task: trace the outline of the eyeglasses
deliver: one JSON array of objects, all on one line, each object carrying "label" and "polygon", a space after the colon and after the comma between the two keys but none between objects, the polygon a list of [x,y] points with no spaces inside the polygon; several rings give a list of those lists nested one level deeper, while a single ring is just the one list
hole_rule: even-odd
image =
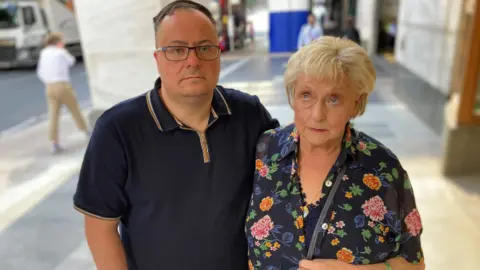
[{"label": "eyeglasses", "polygon": [[[319,99],[316,97],[308,93],[304,93],[300,94],[301,93],[297,94],[294,94],[293,99],[295,105],[302,109],[308,109],[310,108],[317,103]],[[334,95],[330,96],[325,99],[320,99],[321,102],[325,102],[325,104],[329,107],[334,107],[339,105],[340,101],[340,97],[336,96],[337,95]]]},{"label": "eyeglasses", "polygon": [[170,46],[157,48],[156,51],[160,51],[164,52],[165,58],[170,61],[182,61],[188,58],[190,50],[194,50],[197,57],[201,60],[207,60],[207,61],[216,59],[219,55],[220,51],[220,47],[213,45],[203,45],[201,46],[190,47],[186,46]]}]

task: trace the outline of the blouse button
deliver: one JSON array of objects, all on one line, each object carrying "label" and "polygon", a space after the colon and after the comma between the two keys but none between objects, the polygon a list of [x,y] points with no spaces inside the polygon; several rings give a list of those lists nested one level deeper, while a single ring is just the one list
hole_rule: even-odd
[{"label": "blouse button", "polygon": [[327,223],[323,223],[322,225],[322,229],[325,230],[329,229],[328,228],[328,224]]},{"label": "blouse button", "polygon": [[332,182],[329,180],[328,181],[327,180],[325,184],[327,187],[331,187],[332,186]]}]

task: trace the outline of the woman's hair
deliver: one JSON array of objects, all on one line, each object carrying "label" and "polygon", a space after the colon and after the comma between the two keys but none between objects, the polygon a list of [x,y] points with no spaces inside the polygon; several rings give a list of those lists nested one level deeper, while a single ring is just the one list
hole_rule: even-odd
[{"label": "woman's hair", "polygon": [[362,115],[365,111],[368,95],[373,91],[376,78],[376,72],[374,67],[365,50],[353,41],[336,37],[323,36],[308,45],[303,47],[291,56],[288,62],[284,76],[284,82],[290,105],[292,105],[292,101],[294,94],[296,81],[299,75],[304,74],[304,75],[329,80],[342,84],[346,84],[360,95],[364,96],[357,108],[356,116]]}]

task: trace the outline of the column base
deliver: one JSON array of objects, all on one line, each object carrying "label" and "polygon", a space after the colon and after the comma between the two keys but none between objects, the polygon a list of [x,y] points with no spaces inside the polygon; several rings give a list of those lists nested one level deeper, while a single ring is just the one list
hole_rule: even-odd
[{"label": "column base", "polygon": [[445,137],[445,150],[443,160],[443,173],[448,176],[461,175],[468,175],[480,173],[480,126],[460,126],[453,128],[446,128],[444,135]]}]

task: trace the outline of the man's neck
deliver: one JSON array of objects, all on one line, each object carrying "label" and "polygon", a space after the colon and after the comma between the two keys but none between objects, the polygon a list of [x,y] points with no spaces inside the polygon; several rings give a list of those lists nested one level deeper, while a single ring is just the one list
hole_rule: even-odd
[{"label": "man's neck", "polygon": [[197,98],[178,98],[172,97],[165,93],[165,91],[159,91],[158,92],[164,104],[175,119],[181,123],[197,131],[204,132],[207,128],[211,110],[211,106],[213,95]]}]

